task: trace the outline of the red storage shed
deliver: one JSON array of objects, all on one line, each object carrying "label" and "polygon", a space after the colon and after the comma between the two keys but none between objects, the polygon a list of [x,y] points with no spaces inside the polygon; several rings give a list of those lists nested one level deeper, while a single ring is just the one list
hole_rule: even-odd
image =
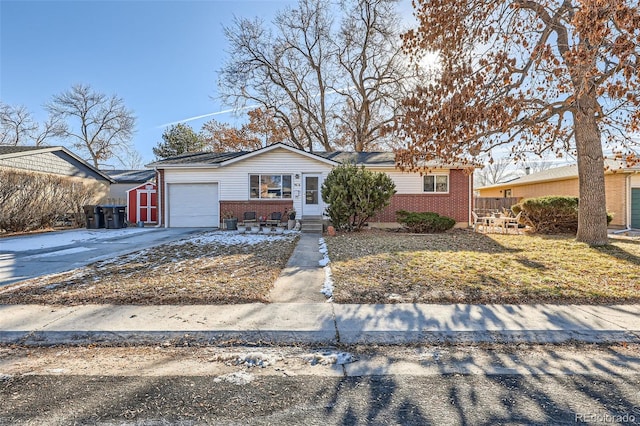
[{"label": "red storage shed", "polygon": [[127,190],[127,201],[128,221],[134,224],[139,222],[148,223],[157,223],[157,187],[155,183],[146,183]]}]

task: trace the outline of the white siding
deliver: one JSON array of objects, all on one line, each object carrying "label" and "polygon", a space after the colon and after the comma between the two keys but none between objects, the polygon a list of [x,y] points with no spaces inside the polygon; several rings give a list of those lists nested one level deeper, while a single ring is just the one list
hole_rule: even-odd
[{"label": "white siding", "polygon": [[[332,165],[283,149],[276,149],[220,168],[176,169],[165,170],[165,180],[166,184],[175,183],[210,183],[217,182],[219,186],[219,201],[236,201],[249,200],[249,174],[293,174],[293,196],[294,208],[300,212],[302,208],[302,194],[301,179],[302,173],[320,173],[325,178],[331,169]],[[299,179],[294,179],[297,174]]]},{"label": "white siding", "polygon": [[631,181],[630,186],[636,188],[640,188],[640,175],[636,174],[632,174],[634,175],[631,175]]},{"label": "white siding", "polygon": [[[389,175],[396,185],[397,194],[424,194],[423,182],[423,178],[419,173],[403,172],[396,169],[370,169],[374,171],[384,172]],[[449,169],[439,169],[437,170],[429,171],[428,174],[449,175]]]}]

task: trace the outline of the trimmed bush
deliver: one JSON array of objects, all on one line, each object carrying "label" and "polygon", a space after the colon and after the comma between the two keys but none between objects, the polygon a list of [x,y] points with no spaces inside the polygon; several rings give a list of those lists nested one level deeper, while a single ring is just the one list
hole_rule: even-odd
[{"label": "trimmed bush", "polygon": [[36,173],[0,168],[0,229],[9,232],[20,232],[53,227],[58,220],[64,218],[69,219],[74,226],[83,226],[84,220],[83,205],[91,204],[95,201],[96,195],[100,193],[99,184],[91,185],[75,179],[40,173]]},{"label": "trimmed bush", "polygon": [[410,212],[401,210],[396,212],[397,217],[397,221],[405,226],[409,232],[416,233],[435,233],[444,232],[454,227],[456,223],[454,219],[431,212]]},{"label": "trimmed bush", "polygon": [[326,212],[335,228],[352,231],[361,229],[368,220],[390,204],[390,199],[396,191],[394,182],[387,174],[368,170],[363,167],[358,167],[352,164],[345,164],[336,167],[329,173],[322,186],[322,200],[328,204]]},{"label": "trimmed bush", "polygon": [[[560,196],[549,196],[526,199],[517,204],[512,207],[512,211],[517,214],[522,211],[520,222],[530,227],[532,232],[544,234],[565,233],[576,233],[578,226],[578,209],[579,201],[578,197]],[[610,223],[613,217],[611,213],[607,213],[607,223]]]}]

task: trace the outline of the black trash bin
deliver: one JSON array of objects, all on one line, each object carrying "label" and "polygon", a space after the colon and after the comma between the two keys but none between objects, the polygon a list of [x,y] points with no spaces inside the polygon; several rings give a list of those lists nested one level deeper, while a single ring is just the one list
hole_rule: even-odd
[{"label": "black trash bin", "polygon": [[108,229],[117,229],[126,227],[126,206],[102,206],[104,218],[105,227]]},{"label": "black trash bin", "polygon": [[85,216],[86,228],[89,229],[95,229],[104,228],[105,225],[102,206],[92,205],[84,205],[83,208]]}]

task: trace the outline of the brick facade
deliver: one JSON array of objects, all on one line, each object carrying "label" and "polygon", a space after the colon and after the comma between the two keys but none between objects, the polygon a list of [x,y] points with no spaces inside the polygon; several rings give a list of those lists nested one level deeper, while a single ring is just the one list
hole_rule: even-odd
[{"label": "brick facade", "polygon": [[232,212],[239,221],[242,221],[244,212],[256,212],[256,217],[269,217],[274,212],[279,212],[283,213],[283,220],[285,220],[284,215],[285,210],[288,211],[292,210],[294,201],[290,200],[261,200],[239,201],[220,201],[220,212],[222,219],[227,212]]},{"label": "brick facade", "polygon": [[378,222],[385,223],[396,222],[396,211],[401,210],[416,212],[433,212],[453,218],[459,223],[468,223],[469,219],[470,199],[469,195],[473,188],[469,189],[470,181],[470,177],[464,170],[450,170],[449,185],[449,194],[397,194],[392,197],[391,204],[369,222]]}]

